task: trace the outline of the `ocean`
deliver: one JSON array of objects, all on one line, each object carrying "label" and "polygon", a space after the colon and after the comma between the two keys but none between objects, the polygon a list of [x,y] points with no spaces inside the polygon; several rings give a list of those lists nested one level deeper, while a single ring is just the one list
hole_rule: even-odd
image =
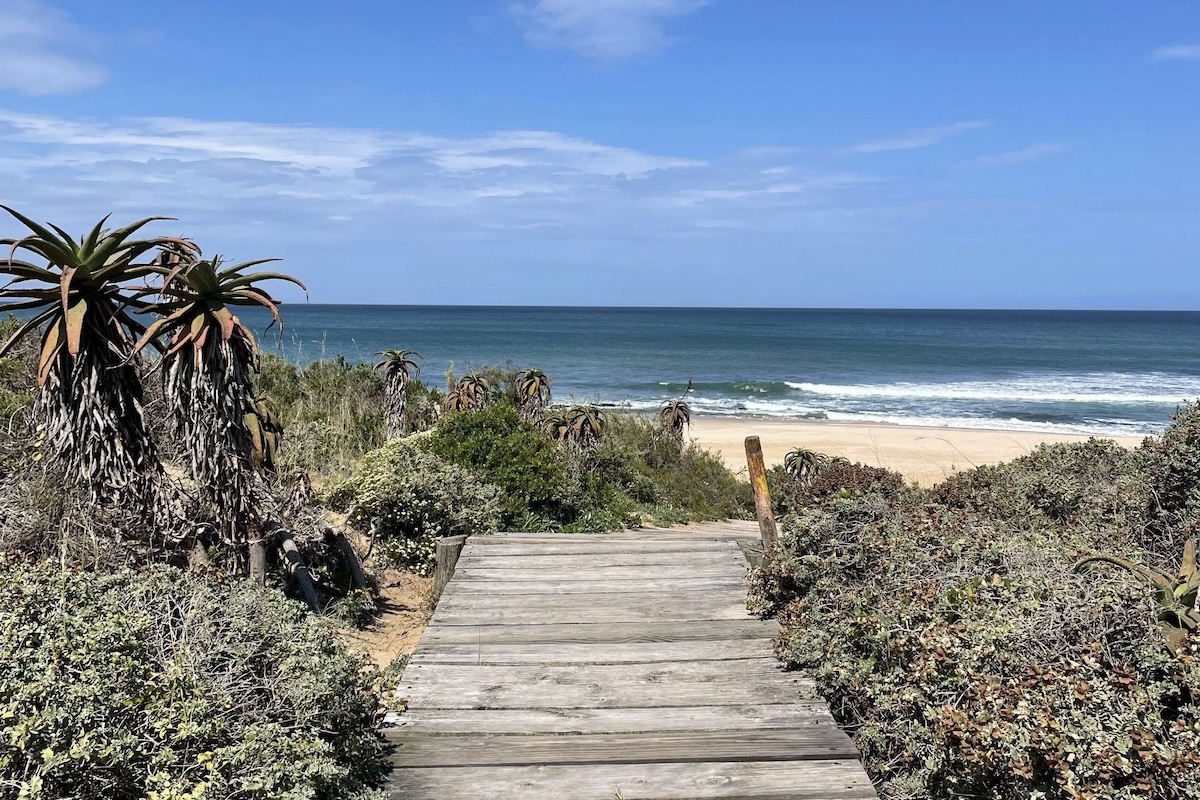
[{"label": "ocean", "polygon": [[[353,361],[370,361],[377,349],[408,348],[423,354],[423,380],[440,386],[451,363],[459,376],[482,364],[541,368],[554,378],[554,398],[653,409],[666,399],[685,396],[696,414],[852,421],[1125,435],[1160,432],[1179,402],[1200,397],[1200,312],[1143,312],[484,307],[461,307],[286,304],[283,336],[263,333],[260,344],[298,362],[342,356]],[[257,310],[243,310],[242,317],[261,332],[268,318]]]}]

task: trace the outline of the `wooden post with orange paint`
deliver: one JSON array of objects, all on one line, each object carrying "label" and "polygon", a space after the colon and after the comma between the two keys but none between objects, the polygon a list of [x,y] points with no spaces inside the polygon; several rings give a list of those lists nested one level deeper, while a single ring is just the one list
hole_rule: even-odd
[{"label": "wooden post with orange paint", "polygon": [[772,504],[767,482],[765,466],[760,439],[756,436],[748,436],[745,441],[745,447],[751,485],[753,489],[756,512],[764,550],[771,553],[778,544],[778,533],[772,509]]}]

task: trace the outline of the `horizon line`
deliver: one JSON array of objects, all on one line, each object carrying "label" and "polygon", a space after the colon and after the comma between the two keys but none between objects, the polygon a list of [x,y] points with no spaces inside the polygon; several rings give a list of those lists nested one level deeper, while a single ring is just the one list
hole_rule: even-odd
[{"label": "horizon line", "polygon": [[990,307],[850,306],[722,306],[676,305],[664,306],[640,305],[510,304],[455,303],[386,303],[278,301],[290,307],[307,306],[324,306],[378,308],[514,310],[560,310],[565,309],[586,310],[701,311],[799,311],[842,312],[877,311],[910,312],[963,312],[1120,313],[1200,313],[1200,308],[1122,308],[1002,307]]}]

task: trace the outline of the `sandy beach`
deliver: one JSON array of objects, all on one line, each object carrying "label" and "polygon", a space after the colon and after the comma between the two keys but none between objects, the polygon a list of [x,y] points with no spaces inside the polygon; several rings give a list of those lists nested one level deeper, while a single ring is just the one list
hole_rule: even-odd
[{"label": "sandy beach", "polygon": [[[1087,440],[1088,436],[1030,432],[858,423],[699,416],[693,417],[691,435],[701,446],[721,454],[731,469],[745,472],[744,439],[750,435],[759,435],[768,465],[781,463],[787,452],[801,446],[854,461],[893,469],[926,486],[939,482],[955,472],[981,465],[1008,461],[1025,454],[1041,443]],[[1131,447],[1141,444],[1142,437],[1118,437],[1115,441]]]}]

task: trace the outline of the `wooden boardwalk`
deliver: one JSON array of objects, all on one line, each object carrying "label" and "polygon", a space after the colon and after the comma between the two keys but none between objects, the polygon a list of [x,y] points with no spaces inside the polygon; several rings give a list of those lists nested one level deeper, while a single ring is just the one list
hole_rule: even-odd
[{"label": "wooden boardwalk", "polygon": [[738,542],[758,540],[752,528],[728,522],[693,531],[651,531],[596,535],[501,534],[470,538],[398,690],[410,708],[387,734],[395,745],[390,790],[397,800],[518,797],[524,800],[755,798],[847,799],[876,797],[855,749],[801,674],[780,671],[770,645],[777,624],[754,619],[745,611],[745,558]]}]

